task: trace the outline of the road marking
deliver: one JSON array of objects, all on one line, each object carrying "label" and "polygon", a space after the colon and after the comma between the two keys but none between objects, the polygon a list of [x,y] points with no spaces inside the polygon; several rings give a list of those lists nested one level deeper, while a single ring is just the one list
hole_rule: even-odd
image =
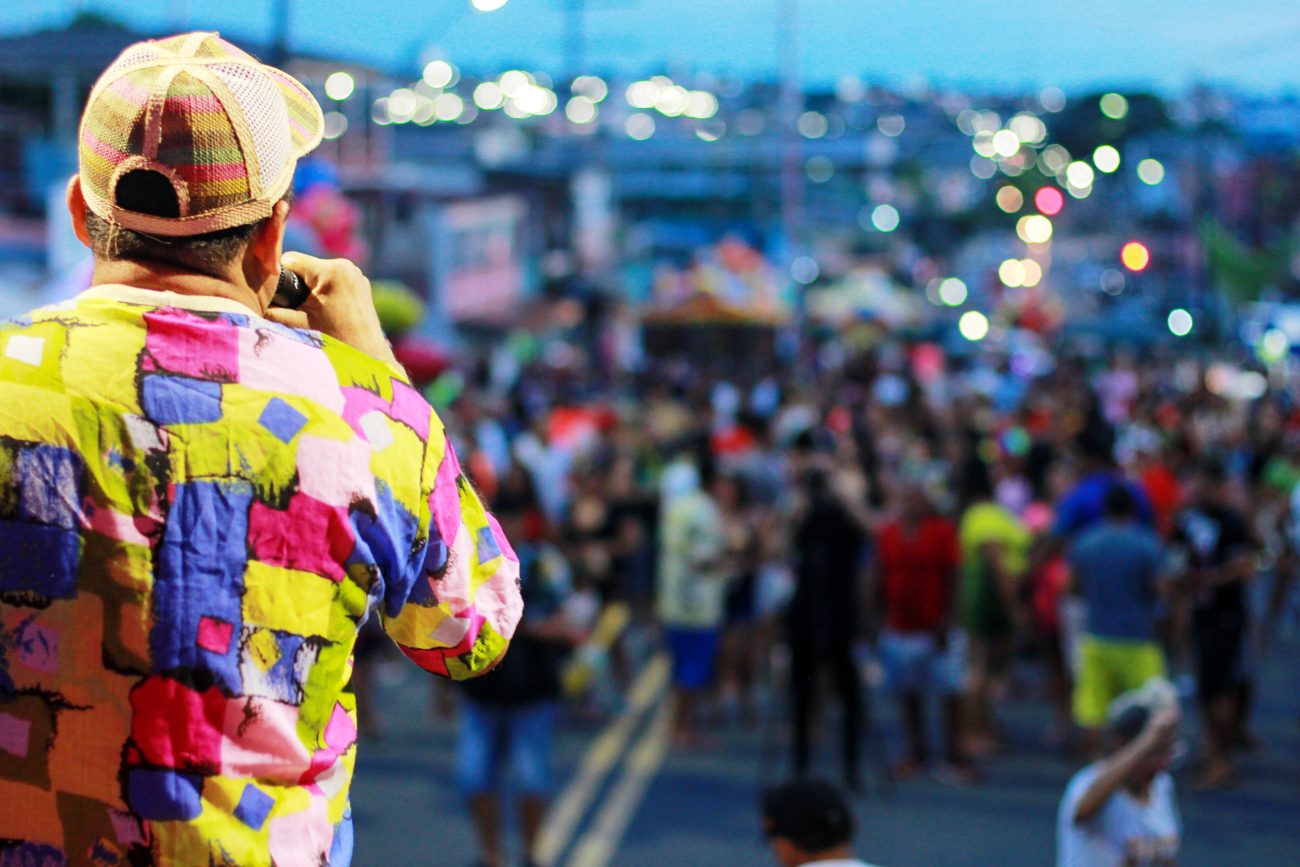
[{"label": "road marking", "polygon": [[622,776],[597,816],[591,829],[577,843],[567,867],[605,867],[611,862],[646,791],[662,765],[669,752],[671,707],[670,702],[663,702],[626,763]]},{"label": "road marking", "polygon": [[667,685],[670,663],[666,654],[659,653],[647,663],[629,691],[627,705],[621,715],[603,730],[586,754],[577,775],[562,793],[547,816],[536,850],[535,858],[542,867],[552,866],[568,844],[605,778],[618,762],[639,722],[651,705],[661,699]]}]

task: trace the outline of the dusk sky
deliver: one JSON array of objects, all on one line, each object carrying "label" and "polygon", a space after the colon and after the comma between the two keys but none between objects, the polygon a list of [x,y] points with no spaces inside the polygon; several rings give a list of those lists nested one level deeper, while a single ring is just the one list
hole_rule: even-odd
[{"label": "dusk sky", "polygon": [[[895,83],[919,76],[954,85],[1034,86],[1143,85],[1174,91],[1193,81],[1228,82],[1250,90],[1295,92],[1300,86],[1300,5],[1272,0],[1038,0],[1016,4],[970,0],[798,0],[802,76],[811,83],[826,83],[848,73]],[[334,53],[394,69],[414,69],[423,49],[436,44],[443,55],[469,69],[488,71],[519,65],[560,74],[566,0],[512,0],[490,14],[473,10],[469,0],[293,0],[291,40],[301,50]],[[587,0],[587,72],[693,71],[770,76],[777,65],[777,0]],[[11,33],[64,23],[78,8],[94,9],[150,31],[210,28],[239,40],[266,41],[271,31],[272,0],[141,0],[110,2],[39,0],[34,3],[8,3],[0,11],[0,31]]]}]

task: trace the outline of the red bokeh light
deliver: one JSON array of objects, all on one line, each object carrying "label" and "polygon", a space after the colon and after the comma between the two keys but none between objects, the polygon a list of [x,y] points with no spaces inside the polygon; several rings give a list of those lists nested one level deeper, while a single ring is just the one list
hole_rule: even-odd
[{"label": "red bokeh light", "polygon": [[1064,203],[1064,197],[1058,188],[1049,186],[1041,188],[1036,192],[1034,199],[1035,205],[1041,213],[1049,217],[1055,216],[1062,210]]}]

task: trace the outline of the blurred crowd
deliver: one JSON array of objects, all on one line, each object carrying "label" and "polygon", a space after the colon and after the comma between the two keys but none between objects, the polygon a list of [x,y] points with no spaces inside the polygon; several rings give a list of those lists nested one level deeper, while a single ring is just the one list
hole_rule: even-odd
[{"label": "blurred crowd", "polygon": [[[1300,536],[1300,412],[1284,382],[1245,396],[1224,388],[1223,359],[1119,350],[1026,358],[1013,353],[949,357],[933,344],[886,341],[866,351],[803,351],[784,361],[709,368],[678,361],[650,362],[635,374],[613,375],[599,365],[524,365],[504,388],[488,367],[472,374],[442,414],[462,460],[520,551],[528,605],[521,637],[498,673],[465,690],[461,780],[491,851],[497,808],[485,766],[500,760],[483,742],[484,714],[499,716],[496,744],[523,744],[512,761],[523,792],[545,797],[547,748],[559,701],[590,714],[598,675],[624,690],[647,643],[670,653],[674,744],[682,750],[707,746],[730,731],[724,723],[773,719],[789,745],[789,771],[799,776],[814,766],[820,729],[833,722],[842,783],[852,791],[863,785],[862,750],[881,743],[868,704],[878,685],[897,702],[903,737],[885,746],[892,781],[929,773],[959,784],[978,784],[983,767],[1011,749],[998,712],[1011,692],[1052,704],[1056,722],[1042,736],[1081,757],[1100,757],[1112,700],[1155,678],[1168,678],[1201,719],[1196,785],[1217,788],[1235,782],[1237,752],[1255,747],[1251,721],[1257,667],[1277,618],[1285,615]],[[525,832],[539,824],[543,800],[524,812]],[[941,743],[931,745],[926,713],[938,714]]]}]

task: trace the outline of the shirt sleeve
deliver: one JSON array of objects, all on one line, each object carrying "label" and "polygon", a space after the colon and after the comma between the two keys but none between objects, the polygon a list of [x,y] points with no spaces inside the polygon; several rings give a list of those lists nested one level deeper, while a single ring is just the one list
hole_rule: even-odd
[{"label": "shirt sleeve", "polygon": [[391,583],[380,611],[384,628],[406,656],[428,671],[457,680],[469,679],[492,669],[503,656],[523,612],[519,560],[495,519],[490,515],[461,469],[453,448],[433,410],[423,462],[418,520],[409,560],[412,581]]},{"label": "shirt sleeve", "polygon": [[1134,500],[1137,514],[1142,523],[1148,526],[1154,526],[1156,517],[1154,508],[1149,494],[1145,487],[1135,481],[1130,481],[1127,486]]},{"label": "shirt sleeve", "polygon": [[1081,527],[1084,522],[1081,499],[1077,489],[1065,497],[1058,508],[1052,531],[1053,535],[1059,538],[1068,537]]},{"label": "shirt sleeve", "polygon": [[688,534],[689,542],[689,562],[695,578],[715,578],[722,577],[716,567],[717,562],[724,552],[724,541],[720,515],[709,503],[701,503],[693,516]]}]

